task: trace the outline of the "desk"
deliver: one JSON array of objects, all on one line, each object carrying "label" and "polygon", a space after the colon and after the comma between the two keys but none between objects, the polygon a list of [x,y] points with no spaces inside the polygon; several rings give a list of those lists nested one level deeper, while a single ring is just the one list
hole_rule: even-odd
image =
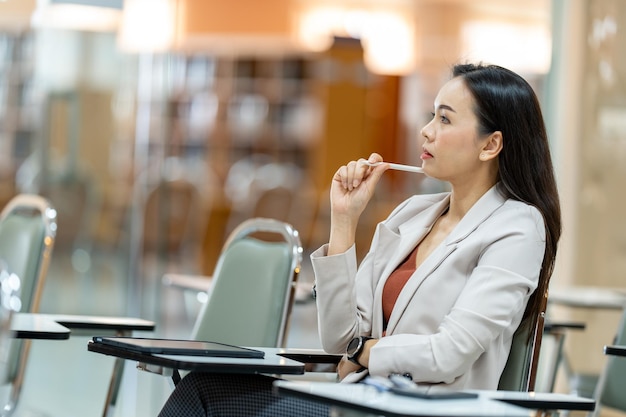
[{"label": "desk", "polygon": [[280,380],[273,383],[279,393],[325,403],[331,406],[354,411],[361,415],[371,414],[389,416],[448,417],[528,417],[534,415],[530,410],[482,396],[472,399],[439,400],[412,398],[379,391],[374,387],[363,384],[349,384],[318,382],[297,382]]},{"label": "desk", "polygon": [[[151,321],[135,318],[108,316],[74,315],[60,314],[45,314],[44,317],[51,319],[71,329],[73,334],[101,335],[131,336],[133,331],[153,331],[155,327],[155,323]],[[124,368],[124,360],[121,358],[117,358],[114,363],[103,412],[103,416],[108,416],[113,410],[116,403]]]},{"label": "desk", "polygon": [[[104,333],[120,336],[130,336],[133,331],[152,331],[156,327],[154,322],[141,319],[122,317],[78,315],[52,314],[28,313],[13,313],[11,321],[12,336],[16,338],[59,340],[69,339],[70,334],[82,334],[86,333],[92,335],[96,334],[100,335]],[[123,359],[115,361],[109,385],[104,412],[106,416],[115,404],[123,370]]]},{"label": "desk", "polygon": [[594,411],[596,402],[592,399],[565,394],[506,391],[472,391],[479,394],[478,399],[454,399],[442,400],[411,398],[387,392],[381,392],[365,384],[348,384],[317,382],[276,381],[274,384],[280,393],[306,398],[347,409],[368,413],[381,414],[387,416],[397,416],[401,415],[443,417],[514,416],[525,416],[534,415],[533,410],[549,411],[556,410],[583,411]]},{"label": "desk", "polygon": [[626,346],[620,345],[610,345],[604,347],[604,353],[608,355],[612,355],[625,357],[626,355]]},{"label": "desk", "polygon": [[589,412],[595,409],[595,400],[590,398],[566,394],[554,393],[528,392],[512,391],[476,391],[482,396],[526,408],[540,410],[557,410],[580,411],[585,411]]},{"label": "desk", "polygon": [[569,307],[579,308],[602,309],[621,310],[626,307],[626,292],[619,289],[614,289],[602,287],[574,286],[571,287],[550,289],[548,300],[549,303],[562,305]]},{"label": "desk", "polygon": [[71,333],[77,330],[86,331],[90,334],[106,332],[118,335],[129,335],[133,331],[153,331],[156,323],[147,320],[123,317],[52,314],[28,313],[13,313],[11,320],[12,337],[17,338],[60,340],[68,339]]},{"label": "desk", "polygon": [[152,321],[134,318],[109,316],[74,315],[60,314],[38,314],[41,318],[48,319],[73,330],[90,330],[90,333],[106,331],[112,331],[118,334],[129,334],[133,331],[153,331],[156,324]]},{"label": "desk", "polygon": [[245,358],[232,358],[197,356],[149,354],[135,352],[131,350],[90,341],[87,346],[89,351],[117,357],[172,369],[194,371],[228,373],[256,373],[279,374],[303,374],[305,367],[303,363],[282,356],[280,348],[254,348],[265,352],[265,357],[261,359]]},{"label": "desk", "polygon": [[26,313],[13,313],[11,320],[11,325],[12,337],[22,339],[34,339],[57,340],[62,340],[69,339],[71,330],[50,318],[36,314]]}]

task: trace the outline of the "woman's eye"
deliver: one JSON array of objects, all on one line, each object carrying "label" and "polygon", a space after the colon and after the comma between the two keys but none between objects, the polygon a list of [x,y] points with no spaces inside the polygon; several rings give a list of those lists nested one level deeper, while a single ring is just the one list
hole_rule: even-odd
[{"label": "woman's eye", "polygon": [[[451,122],[449,120],[445,115],[441,114],[439,116],[439,120],[441,123],[448,124]],[[431,118],[434,119],[438,116],[437,115],[435,112],[431,112]]]}]

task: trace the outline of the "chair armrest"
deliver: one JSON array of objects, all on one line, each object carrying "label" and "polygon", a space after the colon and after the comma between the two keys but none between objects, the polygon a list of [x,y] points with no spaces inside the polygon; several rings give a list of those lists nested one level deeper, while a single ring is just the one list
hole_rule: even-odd
[{"label": "chair armrest", "polygon": [[626,356],[626,345],[606,345],[608,346],[604,346],[604,353],[607,355],[622,356]]},{"label": "chair armrest", "polygon": [[212,284],[212,277],[210,276],[167,273],[162,276],[162,284],[165,286],[172,287],[185,290],[189,290],[201,292],[207,292],[210,288]]},{"label": "chair armrest", "polygon": [[544,332],[550,332],[562,330],[584,330],[586,327],[586,323],[580,322],[557,322],[549,321],[544,324]]}]

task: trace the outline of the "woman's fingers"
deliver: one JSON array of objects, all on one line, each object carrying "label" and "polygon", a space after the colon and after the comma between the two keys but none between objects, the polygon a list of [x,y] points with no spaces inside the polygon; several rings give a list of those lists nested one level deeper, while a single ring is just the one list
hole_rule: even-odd
[{"label": "woman's fingers", "polygon": [[[345,165],[339,168],[335,176],[335,179],[340,181],[344,190],[351,191],[358,187],[362,183],[364,179],[367,179],[375,168],[369,166],[363,163],[366,159],[362,158],[356,161],[351,161]],[[376,158],[372,161],[370,156],[370,162],[377,162],[379,158]]]}]

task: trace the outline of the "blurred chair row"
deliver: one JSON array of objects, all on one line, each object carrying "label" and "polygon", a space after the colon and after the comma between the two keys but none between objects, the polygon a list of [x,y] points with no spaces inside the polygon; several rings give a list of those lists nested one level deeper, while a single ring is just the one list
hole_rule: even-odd
[{"label": "blurred chair row", "polygon": [[[256,218],[244,221],[233,230],[223,248],[216,270],[210,298],[211,302],[206,303],[194,327],[192,338],[223,341],[227,343],[260,346],[285,346],[289,319],[294,297],[295,283],[301,268],[302,247],[298,233],[290,224],[272,219]],[[22,311],[36,313],[54,241],[56,226],[56,213],[50,203],[44,198],[34,195],[18,195],[5,207],[0,218],[0,259],[7,259],[7,267],[21,277],[22,287],[20,294],[24,305]],[[4,382],[12,387],[11,398],[1,415],[11,415],[16,407],[23,381],[28,354],[29,341],[9,339],[9,354],[5,363],[6,375]],[[109,411],[116,398],[120,375],[114,375],[104,413]]]},{"label": "blurred chair row", "polygon": [[[126,219],[127,230],[134,226],[139,229],[131,245],[141,245],[138,251],[144,259],[145,267],[142,275],[151,279],[156,274],[168,272],[199,273],[204,268],[202,258],[207,256],[202,252],[207,234],[219,240],[211,243],[223,243],[231,232],[244,220],[257,217],[275,219],[291,224],[304,233],[303,239],[307,240],[317,208],[314,190],[303,169],[291,163],[276,162],[268,155],[256,154],[233,163],[228,170],[226,177],[222,179],[214,169],[203,162],[191,162],[180,157],[167,157],[160,166],[151,167],[138,175],[134,185],[129,209],[136,214]],[[212,210],[225,210],[226,218],[211,218]]]},{"label": "blurred chair row", "polygon": [[[133,209],[137,211],[135,225],[142,229],[135,234],[141,239],[134,239],[132,244],[143,246],[135,252],[141,255],[134,261],[140,260],[137,274],[146,293],[153,294],[153,312],[158,319],[167,320],[163,315],[161,284],[165,275],[165,282],[176,280],[176,286],[190,286],[199,288],[201,293],[205,293],[209,283],[205,276],[205,271],[214,269],[224,243],[232,232],[243,222],[252,218],[271,218],[294,226],[298,231],[311,229],[317,207],[313,187],[308,182],[302,169],[292,163],[277,163],[267,155],[254,155],[235,162],[229,169],[223,185],[214,172],[202,164],[193,168],[185,165],[184,160],[176,157],[168,158],[162,168],[137,181]],[[184,291],[182,296],[186,298],[185,307],[188,320],[193,320],[202,304],[195,301],[199,291],[190,292]]]}]

